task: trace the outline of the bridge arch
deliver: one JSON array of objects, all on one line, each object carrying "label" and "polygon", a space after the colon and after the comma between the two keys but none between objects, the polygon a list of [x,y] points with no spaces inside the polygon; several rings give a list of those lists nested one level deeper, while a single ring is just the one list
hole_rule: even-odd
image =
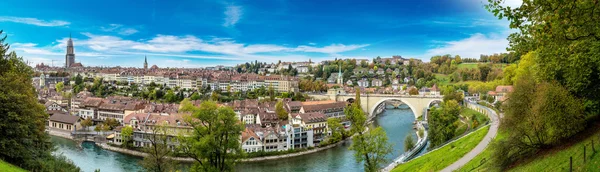
[{"label": "bridge arch", "polygon": [[392,100],[396,100],[401,102],[405,104],[410,108],[413,113],[413,114],[415,117],[415,119],[419,117],[421,115],[416,113],[418,113],[418,112],[416,108],[411,104],[406,101],[402,98],[395,98],[391,97],[393,98],[383,98],[371,106],[368,112],[369,118],[374,118],[376,115],[375,111],[380,104],[386,101]]},{"label": "bridge arch", "polygon": [[429,108],[430,106],[431,108],[432,104],[437,104],[441,106],[442,100],[440,100],[434,99],[430,101],[427,105]]}]

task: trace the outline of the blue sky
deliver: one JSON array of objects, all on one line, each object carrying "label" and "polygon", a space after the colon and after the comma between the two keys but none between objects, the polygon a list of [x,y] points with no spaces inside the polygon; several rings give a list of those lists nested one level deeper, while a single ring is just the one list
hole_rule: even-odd
[{"label": "blue sky", "polygon": [[[11,48],[33,64],[42,62],[51,63],[53,59],[55,66],[64,65],[64,57],[66,50],[66,41],[71,33],[75,45],[76,61],[88,66],[128,66],[141,67],[146,54],[150,65],[155,64],[161,67],[194,67],[220,65],[231,65],[256,60],[269,62],[284,61],[304,61],[310,59],[314,61],[337,58],[372,58],[378,56],[387,57],[393,55],[423,59],[427,62],[432,55],[458,54],[464,57],[477,57],[481,54],[504,52],[508,42],[505,37],[510,33],[508,22],[499,20],[484,9],[482,0],[423,0],[419,1],[405,0],[376,2],[352,0],[309,1],[289,0],[221,1],[206,0],[200,1],[189,0],[173,1],[137,1],[125,2],[109,0],[99,1],[58,1],[28,0],[7,0],[2,3],[3,10],[0,14],[0,26],[8,35]],[[512,6],[520,4],[519,0],[510,0],[505,3]]]}]

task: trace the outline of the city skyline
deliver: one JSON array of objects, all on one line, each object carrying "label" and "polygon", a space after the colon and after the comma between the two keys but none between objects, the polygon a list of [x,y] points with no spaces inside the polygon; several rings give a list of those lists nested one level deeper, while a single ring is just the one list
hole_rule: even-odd
[{"label": "city skyline", "polygon": [[[10,1],[5,4],[13,9],[0,15],[0,23],[8,33],[8,42],[12,44],[11,48],[34,65],[38,63],[50,64],[54,61],[54,66],[64,66],[67,40],[72,33],[76,60],[86,66],[111,66],[142,67],[146,55],[149,64],[161,67],[201,67],[219,65],[233,65],[256,60],[264,62],[291,61],[318,61],[336,58],[372,58],[378,56],[387,57],[395,55],[427,61],[434,55],[453,54],[477,58],[479,54],[503,53],[508,45],[506,37],[510,32],[507,22],[498,20],[483,8],[484,2],[473,0],[411,2],[374,2],[346,1],[322,3],[304,2],[225,2],[221,1],[199,2],[186,2],[175,5],[157,2],[145,4],[122,3],[113,7],[111,2],[56,3],[32,1],[27,3]],[[509,0],[508,5],[519,4]],[[35,6],[26,4],[40,4]]]}]

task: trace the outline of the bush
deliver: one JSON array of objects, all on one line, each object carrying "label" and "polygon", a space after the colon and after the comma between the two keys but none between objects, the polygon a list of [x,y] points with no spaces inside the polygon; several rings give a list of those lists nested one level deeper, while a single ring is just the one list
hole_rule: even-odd
[{"label": "bush", "polygon": [[412,134],[408,134],[405,139],[404,146],[404,151],[407,152],[410,150],[412,150],[415,146],[415,142],[413,138]]}]

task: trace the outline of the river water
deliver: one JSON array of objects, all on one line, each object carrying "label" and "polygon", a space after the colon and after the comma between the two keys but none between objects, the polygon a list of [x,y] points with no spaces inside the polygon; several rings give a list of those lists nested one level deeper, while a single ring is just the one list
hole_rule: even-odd
[{"label": "river water", "polygon": [[[261,172],[264,171],[332,171],[364,171],[362,163],[357,163],[354,158],[353,154],[354,152],[348,149],[352,141],[347,141],[339,146],[326,150],[306,155],[290,158],[258,162],[241,163],[236,167],[237,171]],[[138,163],[142,159],[139,158],[105,150],[96,146],[92,143],[84,142],[81,148],[76,145],[76,143],[70,140],[56,137],[52,137],[52,141],[57,145],[57,149],[55,153],[61,153],[69,158],[84,171],[93,171],[98,168],[103,172],[140,171],[141,168]],[[397,109],[393,109],[389,108],[381,114],[378,115],[372,125],[375,126],[381,126],[386,132],[389,139],[389,142],[393,144],[394,151],[387,157],[390,161],[394,158],[399,156],[403,151],[405,136],[411,134],[416,141],[416,134],[412,128],[412,124],[415,118],[411,110],[404,105]],[[185,170],[186,167],[181,167]]]}]

